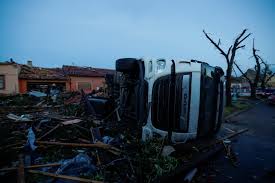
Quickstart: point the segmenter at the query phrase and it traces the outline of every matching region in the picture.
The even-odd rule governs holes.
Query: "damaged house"
[[[20,70],[20,66],[16,63],[11,60],[12,61],[0,62],[0,94],[5,94],[3,95],[10,94],[15,94],[19,92],[18,77]]]
[[[72,91],[78,91],[83,89],[85,93],[89,93],[100,88],[104,86],[106,73],[107,74],[114,74],[114,70],[106,69],[102,69],[89,67],[85,67],[73,66],[64,65],[62,68],[63,73],[67,76],[68,76],[69,90]]]
[[[46,92],[50,86],[55,85],[59,90],[64,91],[68,91],[69,89],[67,76],[62,72],[62,70],[55,68],[46,68],[34,67],[29,61],[29,65],[21,65],[21,70],[19,76],[19,81],[20,93],[25,93],[28,91],[34,90],[37,91]]]
[[[61,68],[49,68],[37,67],[32,65],[32,61],[28,61],[27,64],[19,64],[11,60],[12,61],[0,62],[0,94],[12,95],[20,93],[21,94],[27,93],[27,92],[32,90],[44,92],[47,92],[50,86],[55,86],[61,91],[78,91],[83,89],[85,93],[89,93],[102,87],[104,87],[106,74],[113,75],[115,71],[114,70],[97,68],[87,67],[71,66],[65,65]]]

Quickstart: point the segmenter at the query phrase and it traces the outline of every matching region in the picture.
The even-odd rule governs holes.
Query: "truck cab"
[[[142,139],[145,140],[149,139],[156,135],[166,137],[174,143],[183,143],[189,140],[213,135],[218,132],[223,120],[224,98],[224,71],[219,67],[213,67],[204,62],[193,60],[188,61],[167,59],[147,59],[124,58],[116,60],[116,70],[121,73],[120,96],[120,108],[122,119],[137,126],[142,132]]]

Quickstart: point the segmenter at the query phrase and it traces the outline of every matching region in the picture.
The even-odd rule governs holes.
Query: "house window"
[[[5,89],[5,76],[4,75],[0,75],[0,89]]]
[[[91,83],[89,82],[78,82],[78,90],[82,90],[80,89],[87,90],[91,90]]]

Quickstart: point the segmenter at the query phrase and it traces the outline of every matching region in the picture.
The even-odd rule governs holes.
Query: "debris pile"
[[[54,179],[58,182],[62,182],[65,180],[76,180],[84,182],[94,182],[98,181],[111,182],[136,182],[141,178],[145,180],[151,179],[154,180],[156,175],[160,175],[168,172],[177,165],[177,160],[169,157],[161,157],[161,150],[163,142],[156,141],[141,143],[134,133],[130,133],[129,129],[123,129],[123,125],[108,120],[113,119],[112,115],[117,115],[114,111],[100,119],[92,115],[86,115],[85,106],[89,97],[87,96],[83,97],[82,93],[66,93],[60,96],[58,102],[54,102],[46,96],[33,92],[27,95],[4,98],[0,113],[1,122],[0,126],[1,134],[1,168],[0,173],[4,180],[11,181],[15,181],[16,175],[29,182],[49,181]],[[148,164],[148,158],[152,158],[152,164]],[[144,167],[146,171],[139,171]],[[158,152],[158,157],[153,155]],[[144,174],[148,176],[143,178]]]
[[[0,167],[0,176],[4,182],[13,182],[17,180],[24,180],[27,182],[65,182],[69,181],[90,182],[155,182],[171,180],[171,177],[183,176],[182,172],[187,174],[186,180],[190,181],[195,174],[197,170],[193,170],[201,160],[222,149],[222,141],[215,140],[174,145],[169,144],[168,140],[156,137],[146,142],[142,142],[140,136],[141,129],[132,128],[124,121],[120,119],[116,108],[110,104],[108,109],[104,109],[105,114],[99,116],[94,114],[92,110],[96,110],[92,103],[94,98],[80,93],[76,92],[74,93],[63,93],[57,96],[55,101],[47,96],[41,95],[34,96],[33,94],[4,98],[1,101],[0,114],[0,132],[1,136],[0,141],[1,146]],[[202,153],[207,156],[201,157]]]

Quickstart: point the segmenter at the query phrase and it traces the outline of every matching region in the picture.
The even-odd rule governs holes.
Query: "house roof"
[[[88,77],[105,77],[107,73],[108,74],[114,74],[115,71],[110,69],[93,68],[91,67],[83,67],[75,66],[63,65],[62,69],[64,73],[65,74],[71,76]]]
[[[42,80],[67,80],[67,78],[65,74],[63,73],[61,69],[55,68],[48,68],[32,67],[25,65],[21,65],[21,70],[19,76],[20,79],[25,79]]]
[[[21,67],[19,77],[21,79],[42,80],[67,80],[68,76],[85,77],[104,77],[108,74],[114,74],[116,70],[98,68],[86,67],[63,65],[62,68],[48,68],[36,67],[23,64],[18,64],[15,62],[11,61],[8,61],[4,62],[0,62],[0,65],[7,65],[15,64]]]
[[[3,61],[5,62],[0,61],[0,65],[17,65],[17,63],[13,61]]]

